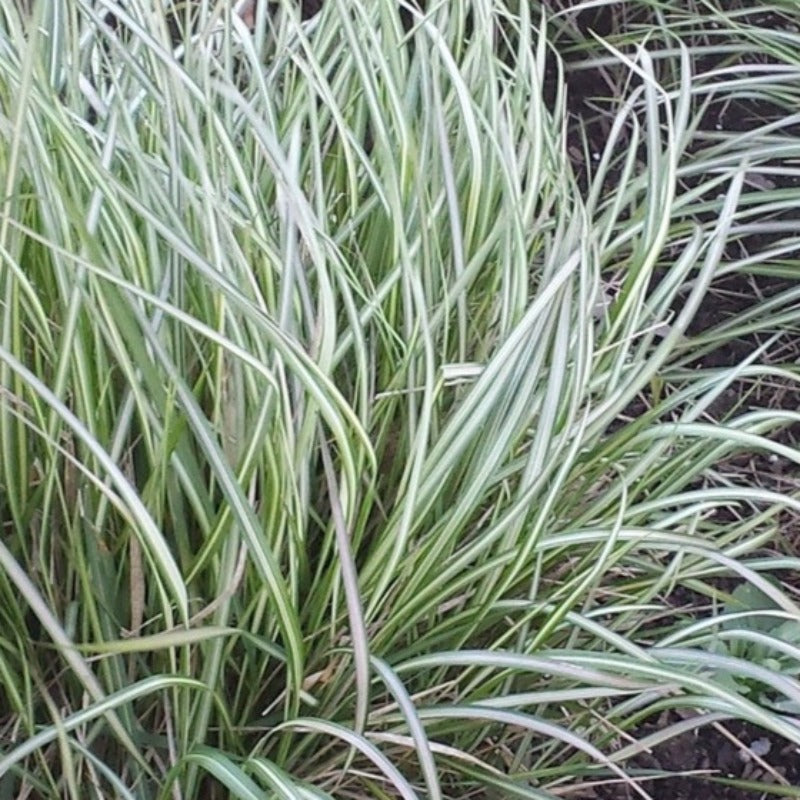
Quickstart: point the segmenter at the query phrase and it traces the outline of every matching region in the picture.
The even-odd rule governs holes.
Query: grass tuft
[[[600,20],[594,4],[487,2],[411,4],[328,1],[307,20],[289,0],[257,6],[251,28],[224,2],[178,5],[45,0],[0,10],[0,646],[0,796],[184,798],[472,797],[655,796],[668,768],[643,769],[642,755],[696,731],[739,720],[800,747],[797,571],[797,355],[798,31],[754,16],[737,7],[637,0]],[[758,790],[796,797],[782,773]]]

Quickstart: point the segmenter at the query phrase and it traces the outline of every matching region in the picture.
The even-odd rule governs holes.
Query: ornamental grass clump
[[[482,0],[398,9],[397,2],[328,0],[313,18],[302,21],[293,3],[259,4],[250,27],[226,5],[199,2],[165,11],[145,1],[43,0],[30,10],[3,7],[0,25],[0,796],[86,798],[279,798],[654,797],[667,769],[643,769],[641,755],[688,733],[739,720],[799,747],[800,649],[776,633],[800,614],[790,571],[797,569],[797,485],[752,466],[768,462],[783,476],[796,469],[797,326],[797,168],[798,34],[761,28],[741,15],[698,17],[673,3],[632,2],[639,14],[597,37],[567,8]],[[745,100],[771,112],[742,130],[706,124]],[[576,102],[582,79],[600,75],[608,91]],[[747,71],[736,65],[758,45],[766,59]],[[758,644],[759,663],[740,658],[745,641]],[[754,278],[769,281],[769,293],[743,291]],[[744,595],[767,599],[750,610],[733,602]]]

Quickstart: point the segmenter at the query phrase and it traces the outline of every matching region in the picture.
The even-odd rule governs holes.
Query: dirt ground
[[[705,726],[672,739],[624,765],[654,800],[751,800],[782,795],[796,797],[800,781],[800,749],[777,736],[742,721],[730,720]],[[590,167],[581,154],[590,150],[602,151],[609,122],[602,112],[610,92],[607,77],[580,68],[570,70],[567,56],[568,107],[572,124],[570,152],[575,154],[574,167],[586,186]],[[752,274],[737,273],[716,280],[689,333],[699,334],[740,315],[760,300],[797,284],[797,278],[759,275],[756,266]],[[710,108],[695,138],[698,149],[724,125],[727,130],[746,131],[788,115],[785,109],[743,98],[726,108],[722,119],[719,109]],[[730,466],[759,485],[783,491],[800,486],[800,477],[793,463],[781,464],[760,454],[744,455]],[[795,411],[800,407],[800,394],[795,385],[771,386],[760,396],[753,395],[753,386],[736,386],[713,412],[720,420],[747,395],[746,405]],[[736,365],[767,338],[753,334],[704,353],[685,365],[704,369]],[[601,35],[611,34],[615,13],[622,13],[623,2],[582,11],[572,22],[582,34],[591,29]],[[800,322],[792,329],[787,329],[770,356],[783,363],[800,363]],[[783,540],[776,543],[776,551],[800,557],[800,520],[786,517]],[[623,800],[640,796],[627,786],[617,783],[589,788],[585,797],[606,800]],[[732,243],[737,255],[763,252],[771,243],[768,237],[754,235]],[[631,735],[639,739],[678,721],[673,712],[649,721]],[[778,13],[760,12],[753,23],[767,28],[797,23]],[[795,447],[800,440],[800,426],[780,431],[780,440]],[[800,597],[800,577],[784,576],[785,589]],[[694,65],[698,74],[713,69],[719,60],[712,57]],[[779,177],[779,188],[797,188],[800,183],[797,178]],[[766,63],[757,52],[742,59],[743,70],[750,63]],[[800,208],[785,219],[799,220]],[[786,128],[788,134],[800,136],[800,130]],[[551,2],[563,8],[565,3]]]
[[[671,740],[649,754],[638,759],[636,766],[628,765],[630,775],[649,770],[664,771],[683,774],[663,779],[644,781],[641,786],[656,800],[753,800],[766,796],[764,784],[778,784],[784,781],[791,787],[800,786],[800,754],[795,746],[774,735],[746,723],[735,721],[706,727]],[[624,787],[616,786],[610,793],[597,796],[610,800],[635,797],[632,791]],[[745,789],[724,783],[730,779],[740,779],[751,783],[751,788]],[[652,728],[669,722],[659,720],[652,724]],[[703,776],[713,776],[714,780],[708,780]]]

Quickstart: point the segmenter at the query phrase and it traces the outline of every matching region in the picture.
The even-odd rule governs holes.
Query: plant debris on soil
[[[751,800],[765,796],[766,784],[777,787],[797,787],[800,783],[800,753],[796,745],[787,743],[779,737],[747,723],[727,721],[710,724],[675,737],[628,763],[627,771],[654,800]],[[598,787],[594,796],[603,800],[625,800],[639,796],[629,787],[618,785]],[[638,733],[639,737],[648,735],[676,721],[677,717],[665,714],[656,721],[643,727]]]

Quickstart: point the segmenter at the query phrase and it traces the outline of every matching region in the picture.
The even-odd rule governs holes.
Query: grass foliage
[[[800,618],[799,599],[780,578],[800,565],[783,535],[800,510],[795,482],[769,486],[740,465],[758,452],[795,470],[800,456],[786,435],[799,413],[775,407],[775,394],[796,391],[797,285],[788,283],[729,319],[698,327],[725,276],[785,278],[797,275],[796,179],[800,33],[762,28],[724,3],[631,2],[602,38],[582,30],[575,10],[508,2],[433,3],[404,27],[395,2],[325,1],[322,13],[303,23],[289,1],[277,12],[260,5],[252,35],[230,9],[201,0],[168,19],[147,1],[42,0],[28,13],[3,5],[0,27],[0,796],[87,798],[555,798],[604,783],[646,798],[633,757],[685,731],[733,718],[750,721],[800,746],[800,643],[777,636],[778,625]],[[605,125],[605,149],[581,133],[568,104],[570,82],[600,71],[609,93],[591,112]],[[700,122],[742,96],[783,110],[783,116],[709,134]],[[743,339],[758,346],[717,368],[702,357]],[[731,587],[744,584],[758,594],[757,608],[736,604]],[[765,58],[744,72],[736,57],[757,50]],[[671,721],[644,735],[642,724],[661,715]],[[726,56],[710,68],[704,58],[719,47]]]

